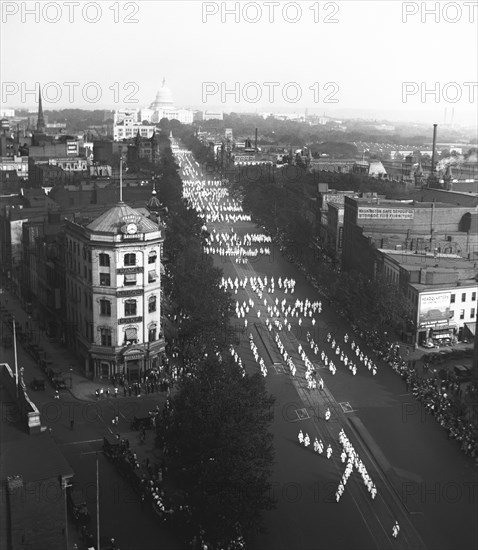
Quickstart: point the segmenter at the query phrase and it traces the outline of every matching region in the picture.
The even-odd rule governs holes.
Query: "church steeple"
[[[44,133],[46,125],[45,123],[42,105],[41,89],[39,89],[38,109],[37,128],[36,128],[38,133]]]

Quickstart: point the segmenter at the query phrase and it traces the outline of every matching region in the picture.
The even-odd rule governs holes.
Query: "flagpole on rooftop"
[[[123,162],[122,151],[120,154],[120,179],[119,183],[120,189],[120,202],[122,202],[122,160]]]

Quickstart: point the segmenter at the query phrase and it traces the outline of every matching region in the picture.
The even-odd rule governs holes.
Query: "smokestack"
[[[435,163],[436,147],[436,138],[437,124],[433,124],[433,141],[432,150],[431,169],[431,173],[434,174],[436,173]]]
[[[259,129],[255,128],[255,150],[257,153],[257,148],[258,134],[258,130]]]

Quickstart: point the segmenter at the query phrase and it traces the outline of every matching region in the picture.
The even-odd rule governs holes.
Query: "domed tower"
[[[146,208],[153,214],[159,215],[159,213],[161,209],[161,204],[157,196],[157,194],[155,186],[154,187],[152,193],[152,195],[148,201],[146,205]]]
[[[165,78],[163,78],[162,86],[158,92],[157,91],[156,97],[153,103],[151,104],[150,109],[156,111],[174,109],[174,104],[171,90],[166,85]]]

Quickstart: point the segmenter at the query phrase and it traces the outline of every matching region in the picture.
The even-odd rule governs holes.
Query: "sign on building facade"
[[[392,219],[397,220],[409,220],[414,219],[414,210],[412,209],[384,208],[372,207],[359,207],[358,212],[358,219],[383,219],[388,220]]]
[[[435,294],[420,294],[419,313],[419,325],[423,327],[423,326],[450,319],[450,314],[451,292]]]

